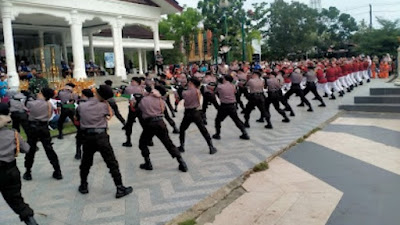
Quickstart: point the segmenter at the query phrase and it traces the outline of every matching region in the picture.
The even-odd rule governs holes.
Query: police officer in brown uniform
[[[29,150],[29,146],[16,131],[7,128],[6,126],[11,122],[11,118],[9,116],[9,112],[8,105],[4,103],[0,103],[0,191],[4,199],[14,212],[19,215],[20,219],[29,225],[37,225],[37,223],[33,217],[35,212],[25,203],[21,193],[21,186],[20,173],[16,164],[16,158],[20,152],[26,154]]]
[[[85,194],[89,193],[87,180],[91,166],[93,165],[93,158],[95,153],[99,151],[108,168],[116,186],[117,187],[116,198],[120,198],[129,194],[133,191],[132,187],[127,187],[123,186],[121,174],[119,169],[119,165],[109,140],[109,136],[107,133],[107,126],[108,128],[107,120],[112,118],[112,110],[106,100],[113,97],[113,91],[108,85],[101,85],[95,94],[95,97],[91,98],[87,101],[80,104],[77,109],[77,118],[80,122],[80,126],[83,136],[83,153],[80,168],[81,183],[78,189],[80,193]]]
[[[179,151],[177,147],[173,143],[168,134],[168,131],[166,125],[163,120],[163,117],[165,108],[165,104],[161,97],[161,94],[157,90],[146,87],[146,90],[149,94],[142,99],[139,104],[139,107],[142,113],[143,121],[143,131],[140,137],[139,142],[139,148],[143,157],[144,157],[145,163],[140,165],[140,168],[146,170],[154,170],[150,158],[150,152],[147,144],[151,141],[154,136],[157,136],[166,148],[172,157],[172,158],[176,158],[179,164],[179,170],[183,172],[187,172],[188,168]]]
[[[199,89],[200,85],[200,81],[196,78],[192,78],[189,82],[188,86],[188,90],[183,92],[184,106],[185,108],[184,117],[180,127],[180,144],[181,144],[179,148],[180,152],[185,152],[184,146],[185,144],[185,131],[190,127],[191,123],[195,123],[198,128],[205,139],[209,147],[209,154],[214,154],[218,151],[213,145],[211,138],[208,131],[204,124],[202,116],[202,112],[199,110],[200,106],[200,98],[201,94]]]
[[[16,93],[18,94],[13,95],[9,102],[13,129],[18,130],[16,131],[20,132],[20,127],[21,125],[24,130],[26,134],[28,131],[28,120],[27,109],[25,106],[26,97],[25,95],[21,93]]]
[[[300,83],[302,82],[303,78],[303,77],[299,68],[298,68],[294,70],[294,71],[290,76],[290,77],[292,84],[290,89],[284,96],[284,103],[286,108],[284,109],[291,112],[291,115],[294,115],[294,113],[291,107],[288,103],[288,101],[291,95],[296,94],[300,97],[301,101],[302,101],[310,108],[306,111],[312,112],[314,112],[310,103],[304,96],[303,90],[301,88]]]
[[[68,83],[58,94],[58,98],[60,99],[61,104],[59,105],[61,108],[61,113],[58,122],[58,130],[59,132],[58,139],[63,139],[63,126],[66,119],[67,118],[68,118],[72,121],[73,121],[75,114],[75,103],[78,99],[78,95],[77,95],[73,93],[73,88],[76,86],[72,83]]]
[[[314,72],[315,68],[314,66],[310,66],[308,67],[308,71],[305,75],[307,81],[305,89],[303,91],[304,96],[305,96],[311,91],[314,95],[316,100],[320,101],[321,105],[320,103],[319,107],[326,107],[326,106],[322,98],[318,93],[316,83],[318,79],[315,71]],[[303,107],[304,106],[304,102],[302,101],[300,105],[297,106]]]
[[[236,100],[239,105],[243,111],[245,108],[245,107],[241,99],[242,94],[243,95],[247,98],[248,98],[248,90],[246,86],[245,85],[247,82],[248,78],[247,74],[242,70],[244,69],[240,69],[237,75],[237,79],[238,79],[237,85],[238,89],[236,93]]]
[[[83,134],[80,128],[80,123],[75,117],[74,123],[77,129],[76,140],[76,150],[75,159],[80,160],[82,156],[83,135]],[[83,91],[82,89],[82,94],[79,100],[78,101],[78,105],[82,103],[87,101],[90,98],[94,97],[93,92],[89,89],[84,89]]]
[[[223,83],[217,86],[216,92],[220,100],[221,104],[216,117],[215,121],[216,133],[212,137],[217,140],[221,139],[220,135],[221,131],[221,124],[226,118],[228,115],[232,119],[237,127],[241,130],[242,134],[240,137],[241,139],[248,140],[250,139],[243,123],[239,118],[237,113],[236,104],[236,87],[232,84],[233,80],[232,76],[226,74],[223,79]]]
[[[129,105],[129,110],[126,125],[124,129],[125,129],[126,137],[127,138],[125,143],[123,143],[124,148],[125,147],[132,147],[131,138],[133,124],[136,122],[136,118],[138,118],[140,123],[141,119],[140,112],[138,105],[143,97],[144,91],[143,87],[140,85],[141,81],[139,78],[136,77],[132,78],[131,85],[126,88],[124,94],[132,96]]]
[[[169,100],[168,91],[163,83],[158,80],[155,80],[155,83],[154,88],[159,91],[165,103],[168,105]],[[173,133],[175,134],[179,134],[180,132],[176,125],[175,121],[171,118],[169,114],[167,109],[165,109],[164,112],[164,116],[167,121],[171,126],[173,129]],[[174,113],[173,111],[172,109],[172,113]]]
[[[281,109],[279,104],[283,96],[282,91],[282,87],[277,77],[276,78],[277,74],[273,72],[268,75],[268,79],[266,81],[266,86],[268,90],[268,96],[266,99],[265,105],[267,113],[267,115],[270,115],[270,105],[272,104],[277,112],[284,118],[281,122],[287,123],[291,122],[290,121],[286,114],[284,110]],[[271,129],[273,128],[271,123],[270,122],[270,126],[266,126],[267,129]]]
[[[249,95],[248,99],[249,101],[246,106],[245,111],[244,117],[245,119],[245,127],[249,128],[250,127],[249,122],[251,112],[257,107],[261,113],[261,120],[258,120],[258,122],[264,122],[265,118],[267,122],[267,127],[271,127],[270,117],[267,113],[265,109],[265,98],[264,94],[263,89],[265,85],[264,80],[260,78],[261,76],[262,75],[258,72],[254,72],[251,79],[247,82],[246,87],[248,87],[249,91]]]
[[[48,158],[54,169],[53,178],[59,180],[63,179],[58,158],[58,157],[52,146],[50,132],[48,126],[48,121],[50,117],[51,119],[53,107],[49,101],[50,98],[54,97],[54,90],[47,88],[43,88],[37,95],[36,100],[28,100],[26,106],[29,111],[29,115],[28,119],[29,121],[28,144],[30,145],[30,149],[25,158],[25,163],[26,171],[22,177],[26,180],[32,180],[31,171],[34,162],[34,158],[37,150],[37,143],[39,140],[42,144]]]
[[[118,106],[114,97],[113,97],[109,99],[108,98],[108,102],[110,106],[113,110],[114,114],[116,117],[122,124],[125,128],[126,123],[125,119],[122,116],[119,111],[119,110]],[[112,87],[113,82],[110,80],[106,80],[104,83],[109,86]]]
[[[173,111],[177,112],[177,110],[179,103],[183,98],[182,94],[187,85],[188,81],[186,75],[182,73],[175,78],[175,86],[177,89],[177,93],[175,103],[175,110]]]
[[[203,101],[202,108],[204,124],[207,125],[207,120],[206,113],[209,103],[211,103],[217,110],[219,109],[219,105],[216,98],[215,93],[215,89],[218,83],[217,84],[217,80],[215,76],[212,76],[211,72],[207,72],[203,80],[203,85],[205,85],[204,89],[203,90]]]

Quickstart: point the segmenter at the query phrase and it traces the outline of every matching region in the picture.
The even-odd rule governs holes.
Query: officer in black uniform
[[[119,110],[118,106],[114,97],[113,97],[109,99],[108,102],[110,106],[113,110],[114,114],[116,117],[122,124],[125,128],[126,123],[125,119],[122,116],[119,111]],[[105,83],[107,85],[111,87],[112,87],[113,82],[110,80],[106,80]]]
[[[78,99],[78,95],[74,94],[73,92],[73,88],[75,88],[75,84],[71,83],[68,83],[58,94],[58,99],[59,97],[61,104],[60,102],[59,107],[61,107],[61,113],[58,122],[58,128],[59,132],[58,139],[63,139],[63,126],[66,119],[67,118],[69,118],[72,122],[74,118],[75,114],[75,103]]]
[[[54,169],[53,178],[59,180],[63,179],[58,158],[56,153],[53,148],[51,140],[50,132],[48,126],[48,121],[51,117],[53,112],[53,108],[49,100],[50,98],[54,97],[54,90],[47,88],[43,88],[37,95],[35,100],[28,99],[26,106],[29,111],[29,121],[28,144],[30,145],[30,149],[25,158],[25,163],[26,171],[22,177],[26,180],[32,180],[31,169],[33,165],[35,156],[37,149],[37,142],[40,141],[43,146],[47,156]]]
[[[76,150],[75,159],[80,160],[82,156],[83,135],[83,134],[80,128],[80,122],[79,122],[76,117],[74,120],[74,123],[77,129],[76,140]],[[89,89],[86,89],[82,90],[82,95],[78,101],[78,105],[82,103],[87,101],[89,98],[93,98],[94,97],[93,92]]]
[[[16,164],[16,158],[20,152],[26,154],[29,150],[29,146],[16,131],[7,128],[7,125],[11,122],[11,118],[9,116],[9,112],[8,105],[4,103],[0,103],[0,191],[4,199],[14,212],[19,215],[20,219],[28,225],[38,225],[34,218],[34,212],[24,200],[21,194],[21,184],[20,173]]]
[[[185,152],[184,146],[185,142],[185,132],[189,127],[191,123],[195,123],[198,128],[205,139],[209,147],[209,154],[214,154],[218,151],[213,145],[210,135],[204,123],[202,116],[202,111],[200,111],[200,98],[201,94],[199,89],[200,85],[200,81],[196,78],[191,78],[188,84],[188,90],[184,91],[182,95],[183,95],[185,109],[184,116],[180,128],[180,142],[181,146],[179,148],[180,152]]]
[[[93,157],[98,150],[110,171],[117,189],[116,198],[120,198],[129,194],[133,191],[132,187],[127,187],[123,186],[121,174],[119,169],[119,165],[109,140],[109,136],[107,133],[107,126],[108,128],[107,120],[111,119],[113,113],[111,108],[106,101],[114,95],[112,89],[106,85],[101,85],[93,98],[89,98],[87,102],[83,102],[78,106],[77,113],[77,118],[80,122],[80,126],[83,136],[83,154],[81,162],[80,171],[81,183],[78,189],[80,193],[85,194],[89,193],[87,180],[91,166],[93,165]]]

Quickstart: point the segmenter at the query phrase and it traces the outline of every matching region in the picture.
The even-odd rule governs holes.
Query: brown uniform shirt
[[[267,78],[267,83],[268,91],[272,92],[277,91],[279,91],[281,88],[281,86],[278,79],[276,78],[269,78],[268,80]]]
[[[181,75],[177,77],[176,80],[176,84],[180,85],[184,87],[186,86],[188,82],[186,77],[185,75]]]
[[[29,116],[28,120],[30,121],[34,121],[47,122],[49,119],[49,107],[53,108],[52,107],[49,102],[46,101],[41,99],[36,100],[28,101],[26,105],[29,111]]]
[[[216,89],[216,91],[219,95],[219,100],[220,98],[221,103],[228,104],[236,103],[236,97],[235,95],[236,91],[236,87],[232,84],[228,82],[226,82],[226,83],[218,85]]]
[[[58,94],[58,96],[62,104],[66,104],[71,100],[75,100],[76,102],[78,98],[79,97],[71,92],[73,91],[68,90],[61,90]]]
[[[92,128],[107,128],[107,118],[106,118],[110,113],[108,105],[106,102],[100,102],[97,98],[94,97],[90,98],[85,102],[81,102],[78,107],[77,109],[77,113],[79,114],[81,128],[85,129]]]
[[[144,90],[142,86],[138,85],[131,85],[127,87],[126,88],[124,92],[124,94],[132,95],[133,94],[143,94],[144,92]]]
[[[264,80],[262,80],[258,78],[256,79],[251,79],[248,81],[246,86],[249,88],[249,92],[252,93],[263,93],[264,84]]]
[[[307,82],[316,82],[317,80],[317,76],[315,72],[313,71],[308,71],[305,75],[307,79]]]
[[[217,82],[216,77],[212,76],[206,76],[203,80],[203,84],[206,84],[207,85],[204,90],[206,92],[214,93],[216,85],[217,85]]]
[[[9,104],[10,104],[10,112],[25,112],[26,110],[24,103],[26,101],[26,97],[21,93],[14,95],[12,99],[11,97]]]
[[[8,163],[13,161],[15,160],[16,148],[16,144],[15,131],[4,127],[0,129],[0,161]],[[22,138],[18,133],[18,138],[20,146],[20,152],[22,153],[26,153],[28,152],[30,147]]]
[[[244,72],[239,72],[237,75],[238,82],[238,86],[242,87],[246,84],[247,80],[247,74],[243,73]]]
[[[139,104],[139,107],[142,113],[143,120],[144,119],[155,117],[160,117],[164,115],[165,105],[164,100],[163,102],[162,98],[154,96],[155,95],[150,94],[142,99]]]
[[[303,78],[302,74],[294,72],[290,75],[290,79],[293,84],[299,84],[301,83]]]
[[[183,92],[184,105],[185,109],[196,109],[200,107],[200,92],[198,89],[194,88],[189,88],[189,89]]]

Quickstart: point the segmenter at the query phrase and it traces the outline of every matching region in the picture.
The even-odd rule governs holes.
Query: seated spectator
[[[0,96],[1,102],[8,102],[7,98],[6,98],[8,90],[9,90],[8,83],[6,80],[7,77],[6,76],[4,73],[1,73],[0,76]]]

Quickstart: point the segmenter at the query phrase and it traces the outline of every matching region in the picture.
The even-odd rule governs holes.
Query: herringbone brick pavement
[[[152,172],[140,170],[139,165],[143,160],[138,147],[138,140],[141,130],[139,124],[134,124],[133,142],[134,148],[125,148],[120,145],[125,141],[124,133],[121,129],[121,125],[114,118],[110,124],[110,139],[119,162],[125,185],[132,185],[134,189],[134,194],[119,200],[114,199],[115,188],[107,169],[99,154],[96,155],[89,179],[90,194],[82,196],[77,190],[79,183],[79,162],[73,158],[75,149],[75,136],[67,136],[62,141],[54,139],[54,147],[59,156],[64,177],[60,182],[51,178],[52,168],[42,149],[36,154],[36,160],[33,169],[33,180],[29,182],[23,181],[23,196],[35,211],[38,222],[42,225],[88,225],[92,224],[133,225],[157,225],[166,222],[234,179],[253,166],[308,132],[334,115],[338,112],[338,104],[352,103],[354,95],[365,94],[368,90],[368,86],[362,86],[352,93],[347,95],[342,99],[327,102],[328,107],[323,109],[316,107],[318,102],[313,102],[315,113],[306,112],[306,108],[295,108],[299,101],[298,97],[292,97],[291,102],[295,109],[296,115],[289,124],[280,123],[281,117],[271,108],[274,130],[264,130],[264,124],[259,124],[254,121],[259,117],[259,112],[253,112],[249,131],[250,141],[239,140],[240,132],[229,118],[222,124],[222,141],[213,141],[219,152],[215,155],[209,155],[206,143],[195,126],[191,126],[187,132],[186,151],[184,156],[189,168],[189,173],[182,173],[178,171],[176,161],[172,159],[159,141],[154,139],[155,147],[151,147],[151,156],[154,168]],[[17,216],[13,213],[1,197],[0,202],[0,224],[12,225],[20,223]],[[211,107],[208,112],[209,123],[207,127],[211,135],[215,132],[213,120],[216,114],[215,108]],[[22,155],[17,161],[22,174],[24,171]],[[125,117],[127,104],[122,102],[119,107]],[[182,110],[174,120],[180,125],[182,118]],[[370,86],[382,86],[382,81],[373,81]],[[171,134],[174,143],[178,145],[179,141],[177,135]]]

